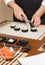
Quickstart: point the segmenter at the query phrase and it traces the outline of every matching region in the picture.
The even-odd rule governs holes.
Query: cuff
[[[43,3],[41,5],[45,6],[45,0],[41,2]]]
[[[11,1],[15,1],[13,0],[4,0],[6,5]]]

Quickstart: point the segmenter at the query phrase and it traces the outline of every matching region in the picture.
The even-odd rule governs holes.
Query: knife
[[[34,22],[32,22],[27,18],[25,18],[22,14],[21,16],[23,21],[25,21],[27,25],[27,28],[29,26],[30,27],[34,27]]]

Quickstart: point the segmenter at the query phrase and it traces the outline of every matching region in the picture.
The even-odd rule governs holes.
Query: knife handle
[[[24,22],[25,20],[25,18],[22,14],[21,17]]]

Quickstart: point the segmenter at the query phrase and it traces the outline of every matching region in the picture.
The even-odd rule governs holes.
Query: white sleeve
[[[45,6],[45,0],[43,0],[41,5]]]
[[[5,0],[3,1],[7,4],[6,5],[11,1],[15,1],[13,0]]]

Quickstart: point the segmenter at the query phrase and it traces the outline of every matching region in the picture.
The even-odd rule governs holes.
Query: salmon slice
[[[13,57],[13,56],[12,52],[10,52],[8,47],[3,47],[0,52],[0,55],[6,59],[12,59]]]

